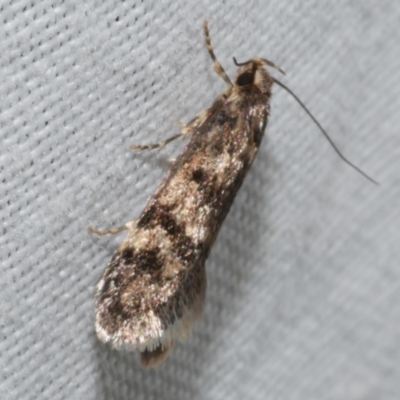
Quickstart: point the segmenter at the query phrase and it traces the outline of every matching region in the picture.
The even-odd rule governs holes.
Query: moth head
[[[280,72],[284,74],[284,72],[277,66],[273,63],[268,60],[255,57],[247,61],[239,64],[234,56],[233,58],[235,65],[239,67],[236,73],[235,78],[235,85],[239,87],[244,87],[249,85],[253,85],[259,88],[260,91],[265,94],[269,93],[273,82],[273,79],[269,72],[262,66],[267,65],[274,68]]]

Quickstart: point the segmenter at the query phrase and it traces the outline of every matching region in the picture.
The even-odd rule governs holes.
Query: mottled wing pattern
[[[142,363],[147,366],[156,364],[164,360],[176,339],[185,339],[190,333],[193,322],[201,316],[206,284],[204,264],[221,225],[254,158],[261,141],[269,113],[269,100],[254,85],[243,88],[236,87],[227,94],[220,96],[209,110],[202,115],[201,124],[197,118],[190,141],[174,163],[155,194],[151,197],[144,211],[121,245],[104,271],[97,288],[97,313],[96,330],[100,340],[112,342],[113,346],[140,350],[142,354]]]

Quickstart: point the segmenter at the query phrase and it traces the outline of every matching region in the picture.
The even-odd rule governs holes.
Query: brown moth
[[[227,88],[208,109],[202,111],[176,135],[158,144],[131,147],[135,149],[151,149],[163,146],[179,137],[191,137],[189,142],[175,161],[162,182],[138,219],[118,228],[102,231],[89,229],[98,234],[115,233],[127,228],[128,233],[104,271],[97,286],[96,303],[96,331],[100,341],[109,342],[115,347],[141,351],[142,366],[155,366],[165,360],[175,341],[185,339],[191,332],[192,324],[202,316],[206,285],[205,262],[222,224],[243,181],[258,151],[269,118],[271,90],[274,81],[284,87],[299,101],[293,93],[269,74],[264,66],[270,66],[282,72],[276,65],[265,59],[255,57],[244,63],[235,62],[238,67],[233,83],[215,57],[211,44],[206,20],[204,27],[206,44],[216,72],[227,84]]]

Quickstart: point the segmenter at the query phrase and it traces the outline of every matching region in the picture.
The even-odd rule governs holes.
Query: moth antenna
[[[372,178],[351,162],[341,153],[333,141],[325,130],[318,121],[308,109],[305,105],[294,92],[285,85],[279,81],[275,78],[273,78],[273,81],[287,91],[298,103],[309,116],[318,127],[340,158],[350,166],[374,184],[379,185],[379,183]]]
[[[208,22],[209,21],[205,20],[203,26],[204,33],[205,37],[207,51],[208,51],[211,58],[214,63],[214,69],[217,74],[227,83],[227,85],[231,87],[232,83],[221,64],[220,63],[215,56],[211,42],[208,26]]]
[[[237,61],[236,57],[233,57],[234,64],[237,66],[244,66],[251,63],[257,63],[265,64],[273,68],[278,71],[284,75],[286,75],[286,73],[278,66],[274,63],[266,59],[260,58],[257,57],[247,61],[241,63],[237,62]]]

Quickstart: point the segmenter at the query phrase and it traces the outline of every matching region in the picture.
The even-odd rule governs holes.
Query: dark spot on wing
[[[128,265],[132,263],[133,259],[134,250],[131,248],[125,248],[120,254],[119,258],[124,264],[128,264]]]
[[[138,270],[145,272],[152,273],[160,271],[162,269],[163,265],[162,259],[159,255],[159,249],[155,248],[148,250],[142,250],[135,254],[134,260],[135,266]]]
[[[207,175],[202,168],[196,168],[192,173],[192,180],[199,184],[206,180],[207,179]]]
[[[237,118],[237,117],[230,112],[223,108],[217,114],[215,119],[218,124],[221,125],[227,126],[228,128],[232,128],[236,126]]]
[[[177,235],[181,233],[183,229],[182,228],[182,227],[177,224],[174,217],[172,216],[168,210],[164,210],[160,209],[158,219],[159,223],[164,230],[170,235]]]

